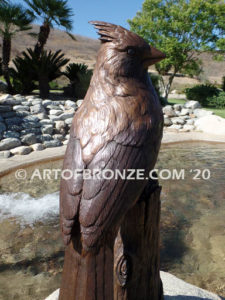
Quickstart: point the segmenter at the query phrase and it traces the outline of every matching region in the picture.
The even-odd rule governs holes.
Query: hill
[[[46,49],[56,50],[61,49],[65,54],[72,62],[85,63],[90,67],[88,68],[93,68],[95,63],[97,52],[100,46],[100,42],[97,40],[78,35],[75,35],[77,41],[73,41],[65,32],[55,29],[51,31],[50,36],[47,42]],[[203,63],[203,72],[200,77],[203,81],[207,80],[211,82],[216,82],[220,83],[222,78],[225,74],[225,62],[220,62],[214,61],[212,53],[204,52],[199,56]],[[36,38],[30,36],[27,31],[19,34],[13,39],[12,48],[12,58],[19,54],[28,47],[33,47],[36,42]],[[192,79],[178,78],[174,81],[179,83],[180,82],[183,86],[183,81],[187,80],[187,84],[193,83],[197,80]],[[32,31],[33,32],[38,33],[39,29],[39,25],[34,25]]]

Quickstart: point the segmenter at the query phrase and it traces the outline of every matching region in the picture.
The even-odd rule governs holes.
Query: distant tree
[[[200,60],[195,56],[199,51],[206,50],[213,50],[218,49],[219,45],[224,45],[225,29],[224,14],[225,16],[225,5],[224,1],[218,0],[145,0],[142,7],[142,10],[137,12],[136,16],[132,20],[128,20],[131,30],[145,38],[149,43],[158,48],[166,54],[168,57],[156,65],[157,72],[162,75],[168,74],[170,79],[166,83],[162,77],[162,82],[164,90],[164,96],[167,98],[174,78],[177,73],[189,71],[187,73],[200,72]]]
[[[73,17],[72,9],[67,6],[67,0],[23,0],[28,4],[30,8],[30,14],[34,16],[38,19],[42,19],[43,23],[40,27],[40,30],[38,36],[38,41],[35,46],[35,52],[39,57],[43,50],[49,36],[51,28],[55,25],[59,26],[64,28],[70,37],[75,40],[75,37],[71,34],[72,26],[72,15]]]
[[[14,35],[21,31],[25,31],[31,29],[30,25],[34,18],[28,14],[26,9],[24,9],[21,5],[15,4],[8,2],[0,2],[0,35],[2,38],[2,72],[7,83],[9,92],[13,92],[12,87],[10,80],[9,73],[9,68],[8,68],[10,60],[11,50],[11,41]]]
[[[16,68],[12,68],[10,71],[16,88],[22,93],[26,94],[28,92],[28,88],[30,92],[35,86],[36,81],[39,83],[40,97],[44,99],[48,97],[50,89],[49,83],[62,75],[61,68],[69,62],[69,59],[65,58],[63,53],[59,50],[55,52],[49,51],[42,51],[40,58],[33,49],[29,48],[25,51],[23,51],[21,56],[17,56],[13,61]],[[23,75],[27,74],[24,79]]]

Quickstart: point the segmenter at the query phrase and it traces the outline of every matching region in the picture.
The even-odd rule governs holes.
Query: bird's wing
[[[81,172],[85,167],[82,157],[82,152],[79,139],[71,135],[68,143],[64,161],[63,165],[63,169],[61,181],[60,186],[60,215],[61,229],[63,237],[64,243],[68,244],[71,238],[71,232],[75,222],[78,215],[78,211],[83,185],[83,177]]]
[[[132,207],[143,190],[146,182],[145,180],[134,180],[122,179],[118,175],[116,179],[115,173],[120,171],[123,177],[125,171],[130,174],[127,170],[132,169],[145,169],[147,162],[146,154],[143,148],[139,147],[127,146],[120,144],[115,141],[111,141],[104,146],[94,157],[92,161],[86,167],[92,171],[97,169],[104,170],[112,170],[114,173],[110,171],[107,176],[111,179],[98,178],[87,180],[89,179],[84,180],[83,185],[83,189],[79,212],[79,218],[83,244],[87,249],[95,247],[103,233],[110,231],[110,227],[117,225],[123,215]],[[111,178],[112,173],[114,176]],[[152,159],[152,165],[154,163]]]

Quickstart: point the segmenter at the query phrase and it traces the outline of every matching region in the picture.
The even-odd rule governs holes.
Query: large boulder
[[[199,102],[198,101],[190,100],[191,101],[187,101],[184,106],[187,108],[194,109],[192,110],[199,108],[201,108],[201,106]]]
[[[206,133],[220,135],[224,136],[225,139],[225,119],[221,117],[214,115],[208,115],[196,120],[195,123],[195,125],[197,129]]]
[[[211,111],[210,111],[203,109],[195,109],[194,112],[193,112],[196,117],[199,118],[212,115],[215,114]]]
[[[13,148],[17,147],[21,145],[21,141],[17,138],[7,138],[0,141],[0,151],[9,150]]]

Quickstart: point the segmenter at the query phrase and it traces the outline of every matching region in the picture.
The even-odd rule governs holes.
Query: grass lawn
[[[203,107],[204,109],[209,110],[214,112],[214,114],[219,116],[225,118],[225,108],[223,109],[210,108],[206,107],[208,108]],[[185,100],[177,99],[168,99],[169,104],[173,105],[174,104],[184,104],[185,102]]]

